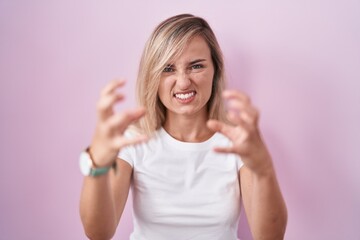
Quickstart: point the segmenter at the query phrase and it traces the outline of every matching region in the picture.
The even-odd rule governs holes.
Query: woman
[[[137,86],[137,96],[141,107],[120,113],[114,112],[114,105],[123,99],[123,95],[115,91],[124,85],[125,81],[113,81],[103,89],[97,106],[98,122],[91,145],[81,156],[82,169],[85,175],[80,206],[80,213],[86,234],[91,239],[110,239],[114,234],[124,208],[130,187],[132,186],[134,214],[134,230],[130,239],[237,239],[237,229],[241,200],[243,202],[254,239],[283,239],[287,218],[286,207],[279,188],[271,158],[261,137],[258,127],[258,112],[245,94],[231,90],[224,91],[224,70],[222,54],[214,34],[205,20],[188,14],[183,14],[166,19],[155,29],[145,47],[140,65]],[[223,106],[223,99],[228,102],[229,110],[225,112]]]

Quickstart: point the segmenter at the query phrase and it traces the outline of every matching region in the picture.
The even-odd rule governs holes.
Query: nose
[[[180,90],[185,90],[189,89],[189,88],[191,85],[191,81],[190,77],[188,73],[184,71],[181,72],[179,71],[176,77],[177,77],[176,82],[176,83],[178,86]]]

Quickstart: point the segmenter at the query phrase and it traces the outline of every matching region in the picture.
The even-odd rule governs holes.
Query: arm
[[[283,239],[285,232],[287,220],[287,211],[276,177],[274,169],[269,169],[265,174],[255,174],[244,165],[240,170],[240,179],[242,199],[249,224],[254,239]]]
[[[259,113],[251,104],[249,99],[246,95],[236,91],[224,91],[224,97],[228,102],[229,109],[227,117],[231,124],[227,124],[216,120],[208,120],[208,127],[214,131],[219,131],[229,138],[232,142],[232,146],[214,148],[215,151],[223,153],[233,153],[239,155],[245,165],[240,170],[240,187],[246,213],[248,218],[251,231],[255,240],[264,239],[272,240],[283,239],[285,231],[287,219],[287,210],[279,187],[271,158],[262,139],[258,126]]]
[[[96,177],[84,177],[83,187],[81,195],[80,206],[80,214],[86,235],[90,239],[98,240],[105,239],[103,240],[111,239],[115,233],[118,224],[125,206],[128,195],[131,180],[132,168],[127,162],[118,159],[116,169],[111,169],[107,174]]]
[[[114,112],[114,105],[123,99],[123,95],[116,92],[116,89],[124,85],[125,81],[113,81],[104,88],[99,99],[97,106],[98,119],[93,139],[89,150],[94,164],[98,167],[112,166],[116,161],[116,168],[103,175],[94,177],[88,176],[84,178],[80,202],[80,215],[86,235],[91,239],[97,240],[110,239],[114,234],[124,208],[127,198],[131,181],[132,167],[126,162],[117,158],[118,153],[123,147],[146,140],[146,136],[140,135],[132,139],[128,139],[123,136],[124,132],[130,124],[139,119],[145,114],[144,109],[140,108],[119,113]]]

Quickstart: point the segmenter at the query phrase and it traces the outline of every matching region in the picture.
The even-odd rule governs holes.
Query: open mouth
[[[180,93],[175,93],[174,96],[175,97],[180,100],[187,100],[191,98],[196,95],[196,92],[194,91],[190,91],[192,92]]]

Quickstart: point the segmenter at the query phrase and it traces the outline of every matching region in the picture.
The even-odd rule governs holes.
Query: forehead
[[[201,36],[196,36],[189,41],[182,52],[178,57],[175,57],[173,62],[193,61],[193,60],[201,58],[202,59],[210,59],[211,57],[211,52],[209,47],[207,43],[203,37]]]

